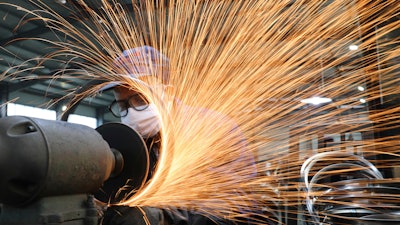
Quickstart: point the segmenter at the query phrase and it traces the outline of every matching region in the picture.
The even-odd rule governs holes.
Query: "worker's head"
[[[158,133],[160,129],[159,117],[155,106],[145,98],[143,94],[121,81],[109,83],[105,88],[113,88],[115,97],[115,101],[112,102],[109,108],[114,116],[121,118],[121,122],[131,127],[140,133],[144,137],[151,137]],[[126,76],[134,82],[143,83],[149,85],[167,85],[169,76],[169,63],[168,58],[153,48],[148,46],[140,47],[126,50],[113,62],[117,73]]]
[[[119,74],[127,75],[131,78],[141,80],[146,82],[149,79],[157,79],[160,83],[164,84],[168,84],[169,78],[169,62],[168,58],[157,50],[152,47],[148,46],[144,46],[140,47],[134,48],[123,51],[121,55],[113,61],[115,71]]]
[[[164,85],[168,85],[169,81],[169,59],[164,55],[157,50],[152,47],[148,46],[139,47],[125,50],[113,61],[113,69],[116,74],[118,74],[118,80],[109,82],[101,88],[101,91],[111,89],[117,86],[124,86],[129,81],[141,83],[146,83],[149,85],[154,85],[156,80],[156,82]]]

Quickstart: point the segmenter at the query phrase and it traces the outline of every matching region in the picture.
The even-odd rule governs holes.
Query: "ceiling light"
[[[357,89],[360,91],[364,91],[366,89],[362,86],[358,86]]]
[[[66,105],[63,105],[61,109],[62,111],[66,111],[67,107]]]
[[[314,105],[318,105],[324,103],[332,102],[332,99],[331,98],[321,97],[313,97],[309,98],[301,100],[302,103],[312,104]]]
[[[362,98],[359,100],[361,103],[366,103],[366,100]]]
[[[349,45],[349,50],[353,51],[358,50],[358,45],[352,44],[353,45]]]

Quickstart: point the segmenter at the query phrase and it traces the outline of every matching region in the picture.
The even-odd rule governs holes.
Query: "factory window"
[[[52,110],[35,107],[12,103],[8,103],[7,110],[7,115],[10,116],[25,116],[37,118],[42,119],[52,120],[56,120],[57,116],[56,115],[56,111]],[[74,114],[70,114],[68,118],[68,122],[85,125],[90,127],[92,128],[96,128],[97,126],[97,121],[95,118],[84,116]]]
[[[68,118],[68,122],[79,124],[80,124],[88,126],[92,128],[96,128],[97,126],[97,120],[95,118],[84,116],[74,114],[70,114]]]
[[[52,120],[56,120],[56,111],[47,109],[45,109],[34,107],[18,104],[12,103],[8,103],[7,110],[7,115],[10,116],[16,115],[23,116],[27,116],[36,118]]]

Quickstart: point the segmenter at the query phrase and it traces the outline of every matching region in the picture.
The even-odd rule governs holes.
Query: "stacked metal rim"
[[[385,225],[400,224],[400,183],[394,183],[393,180],[385,179],[377,168],[367,160],[361,156],[340,152],[325,152],[309,158],[303,165],[301,171],[301,175],[305,184],[304,188],[306,196],[306,207],[308,214],[305,219],[310,224],[357,225],[361,224],[366,225]]]
[[[319,215],[323,215],[327,218],[325,222],[336,225],[344,224],[365,225],[396,225],[400,224],[400,211],[398,198],[400,194],[400,188],[396,187],[396,183],[386,184],[378,184],[372,180],[346,180],[335,183],[336,188],[333,189],[322,198],[326,201],[331,203],[326,204],[324,209],[319,212]]]

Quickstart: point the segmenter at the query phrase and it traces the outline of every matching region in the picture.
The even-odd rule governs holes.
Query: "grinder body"
[[[113,123],[105,124],[95,129],[82,125],[74,124],[63,121],[53,121],[20,116],[0,117],[0,225],[10,225],[14,224],[25,225],[57,224],[70,225],[95,225],[98,221],[97,209],[95,205],[96,201],[116,203],[133,194],[145,184],[149,168],[149,160],[147,148],[144,141],[136,131],[121,123]],[[131,189],[126,189],[126,185],[130,185]]]

